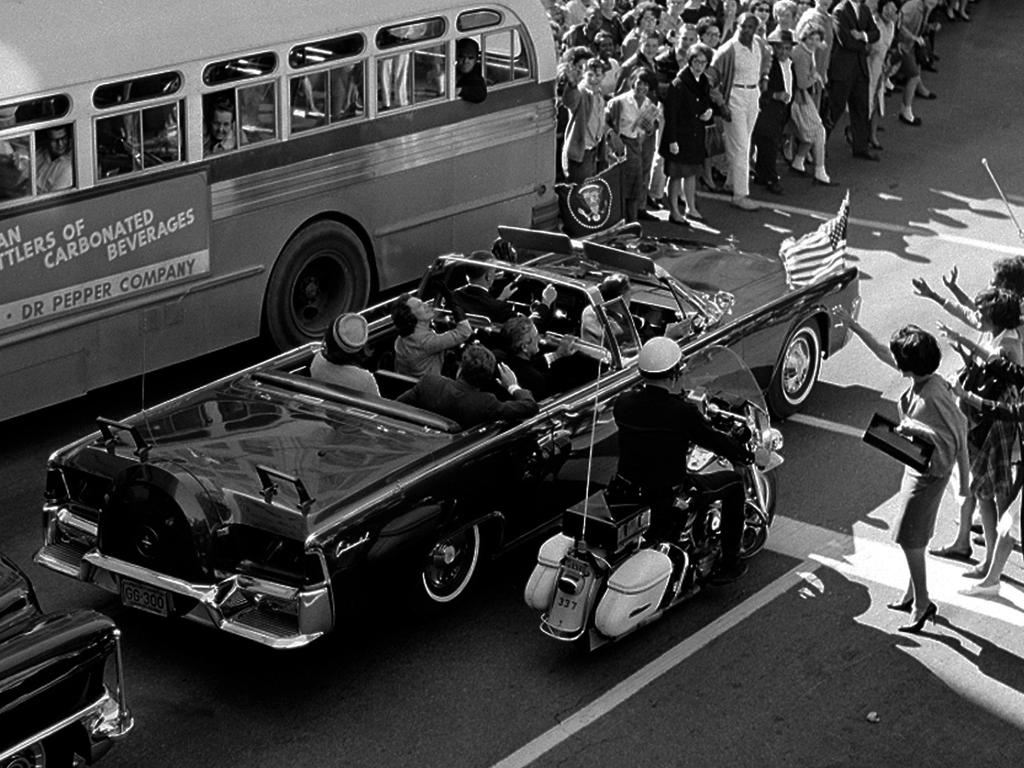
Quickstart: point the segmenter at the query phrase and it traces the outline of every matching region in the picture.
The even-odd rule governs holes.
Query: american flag
[[[850,200],[848,190],[836,216],[820,225],[814,232],[808,233],[797,239],[789,237],[781,244],[779,253],[785,267],[790,288],[798,288],[808,285],[844,268],[846,251]]]

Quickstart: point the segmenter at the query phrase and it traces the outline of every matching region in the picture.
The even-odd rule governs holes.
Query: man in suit
[[[491,421],[506,419],[521,420],[536,414],[539,408],[531,392],[519,386],[516,376],[506,364],[497,365],[492,352],[480,344],[472,344],[462,353],[457,381],[438,374],[427,374],[413,387],[398,398],[399,402],[422,408],[454,420],[464,429]],[[496,372],[498,383],[507,390],[512,400],[502,401],[489,391],[495,384]]]
[[[782,194],[782,188],[776,168],[776,162],[785,126],[789,118],[791,105],[794,93],[791,54],[793,46],[793,36],[791,31],[777,27],[767,38],[773,50],[773,56],[769,71],[768,84],[760,99],[760,111],[755,123],[752,140],[756,149],[755,182],[764,186],[774,194]]]
[[[851,134],[854,157],[867,160],[878,161],[880,156],[869,151],[868,144],[870,135],[869,114],[869,80],[867,58],[867,47],[880,39],[880,33],[872,18],[871,12],[861,0],[841,0],[832,13],[835,35],[835,39],[829,72],[828,94],[829,98],[829,110],[825,127],[830,132],[849,104]]]
[[[465,274],[469,282],[454,291],[453,298],[463,311],[469,314],[485,316],[495,323],[503,323],[515,314],[515,310],[507,300],[515,289],[515,283],[509,282],[498,296],[493,296],[491,290],[498,272],[492,264],[494,257],[490,251],[476,250],[469,257],[480,264],[466,267]]]

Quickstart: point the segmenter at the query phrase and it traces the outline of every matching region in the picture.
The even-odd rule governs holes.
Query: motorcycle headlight
[[[778,429],[770,428],[764,433],[764,447],[774,452],[778,452],[783,448],[784,440],[782,433]]]

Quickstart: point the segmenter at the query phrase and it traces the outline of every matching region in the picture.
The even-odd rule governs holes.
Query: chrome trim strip
[[[101,714],[103,710],[111,706],[119,706],[105,689],[104,692],[99,699],[82,709],[24,740],[5,752],[0,753],[0,761],[34,744],[45,739],[72,724],[83,720],[89,717]],[[118,709],[118,719],[121,724],[118,730],[107,733],[105,737],[113,739],[121,738],[132,729],[134,722],[130,716]]]
[[[94,538],[98,536],[98,524],[79,515],[74,513],[66,507],[60,507],[56,513],[56,518],[58,522],[70,528],[73,528],[89,535]]]
[[[236,178],[211,185],[212,220],[216,221],[283,201],[335,191],[340,187],[398,173],[438,162],[449,162],[453,156],[479,151],[550,132],[554,116],[554,102],[543,101],[382,141],[372,145],[347,149],[325,156]]]
[[[83,555],[83,561],[96,568],[123,576],[182,595],[205,602],[211,602],[217,590],[217,584],[197,585],[178,578],[156,573],[137,565],[115,558],[104,555],[96,550],[90,550]]]
[[[45,551],[45,546],[36,553],[33,559],[37,564],[76,579],[81,579],[79,566],[70,564],[51,555]]]

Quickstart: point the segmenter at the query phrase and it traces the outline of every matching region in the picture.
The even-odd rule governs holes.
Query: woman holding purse
[[[935,337],[915,325],[904,326],[893,334],[888,346],[881,343],[843,309],[838,314],[876,357],[911,380],[911,386],[901,395],[898,405],[900,419],[897,432],[926,440],[934,447],[928,468],[922,472],[906,466],[901,485],[901,515],[893,526],[895,542],[901,547],[907,562],[910,578],[901,600],[887,605],[891,610],[911,612],[911,622],[898,628],[900,632],[919,633],[927,621],[937,616],[937,607],[928,597],[925,549],[933,533],[937,514],[954,466],[958,467],[961,493],[967,492],[966,418],[958,408],[949,384],[936,373],[941,361],[941,351]]]
[[[826,134],[817,106],[823,86],[822,77],[816,65],[816,56],[820,54],[824,34],[821,27],[814,23],[808,23],[802,27],[799,45],[795,46],[791,55],[794,85],[794,96],[790,114],[798,141],[790,168],[799,175],[807,176],[806,161],[809,154],[813,152],[814,169],[813,176],[814,183],[826,186],[837,186],[825,170]]]

